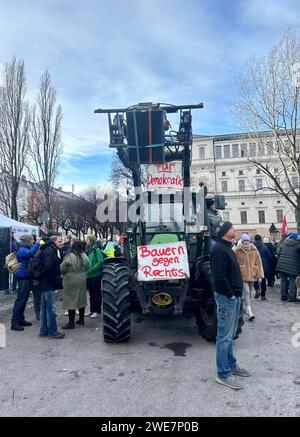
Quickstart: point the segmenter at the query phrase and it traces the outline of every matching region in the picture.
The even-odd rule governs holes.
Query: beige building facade
[[[257,233],[270,237],[269,227],[273,224],[279,231],[285,214],[289,232],[296,229],[294,213],[289,204],[284,198],[271,189],[272,181],[250,161],[249,157],[259,153],[259,159],[270,164],[273,172],[280,174],[281,169],[272,147],[272,135],[267,132],[261,134],[263,138],[263,146],[261,145],[262,141],[257,142],[248,134],[236,134],[212,136],[193,136],[191,177],[192,185],[197,186],[202,180],[208,188],[208,195],[223,194],[226,200],[226,209],[220,212],[224,220],[230,220],[238,231],[238,235],[243,232],[248,232],[253,235]],[[297,173],[292,170],[289,174],[294,188],[298,187],[299,182]],[[279,238],[278,234],[274,237]]]

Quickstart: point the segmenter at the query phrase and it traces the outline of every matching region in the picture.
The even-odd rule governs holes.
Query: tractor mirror
[[[217,195],[214,197],[215,201],[216,209],[221,210],[225,210],[225,199],[224,195]]]

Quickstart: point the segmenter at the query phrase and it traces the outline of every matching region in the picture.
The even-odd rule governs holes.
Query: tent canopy
[[[18,241],[21,235],[28,234],[35,235],[39,235],[39,227],[16,221],[2,214],[0,214],[0,227],[8,228],[12,228],[11,229],[14,234],[15,239]]]

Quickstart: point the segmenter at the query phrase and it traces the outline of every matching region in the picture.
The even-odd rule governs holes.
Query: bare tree
[[[29,137],[30,117],[29,104],[25,101],[26,89],[25,69],[23,60],[18,60],[14,57],[10,63],[6,63],[4,71],[3,83],[0,89],[0,191],[0,207],[3,212],[11,216],[11,218],[18,220],[18,213],[17,198],[21,176],[25,166],[29,145]]]
[[[299,113],[298,109],[300,84],[300,43],[293,32],[287,32],[279,43],[275,45],[269,54],[261,59],[252,59],[247,66],[245,73],[239,80],[239,97],[234,106],[234,113],[237,120],[242,127],[249,132],[249,139],[252,143],[248,155],[249,161],[264,174],[268,177],[266,186],[261,188],[273,191],[284,197],[294,212],[298,228],[300,231],[300,189],[299,183],[295,182],[295,175],[300,179],[299,133]]]
[[[143,166],[140,166],[134,163],[130,163],[127,156],[127,153],[120,148],[118,152],[114,157],[112,162],[110,179],[114,188],[124,187],[128,190],[130,190],[135,186],[145,186],[146,183],[145,170]]]
[[[51,228],[52,224],[52,213],[51,202],[52,192],[57,174],[60,155],[62,151],[61,130],[62,113],[61,106],[56,104],[56,90],[51,84],[49,71],[46,71],[41,78],[40,87],[36,102],[33,108],[31,133],[32,141],[30,149],[33,164],[29,168],[31,177],[38,185],[39,189],[43,192],[45,199],[45,209],[50,215],[49,227]]]

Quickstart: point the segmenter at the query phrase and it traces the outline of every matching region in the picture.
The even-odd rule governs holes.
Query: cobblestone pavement
[[[31,302],[26,317],[34,324],[23,332],[14,332],[9,329],[12,296],[7,298],[6,303],[0,310],[0,323],[4,323],[7,329],[7,347],[0,350],[0,416],[160,416],[186,417],[193,416],[300,416],[300,346],[300,305],[280,301],[278,287],[268,290],[268,302],[253,301],[253,311],[256,317],[255,321],[245,323],[241,337],[235,343],[235,350],[240,365],[251,371],[252,377],[243,379],[244,390],[236,392],[215,383],[215,345],[199,337],[194,318],[149,319],[138,313],[132,313],[132,338],[127,344],[111,345],[103,343],[101,331],[102,319],[87,319],[85,327],[78,327],[73,331],[67,331],[65,340],[53,340],[38,337],[38,323],[35,319]],[[58,300],[57,308],[59,325],[67,322]]]

